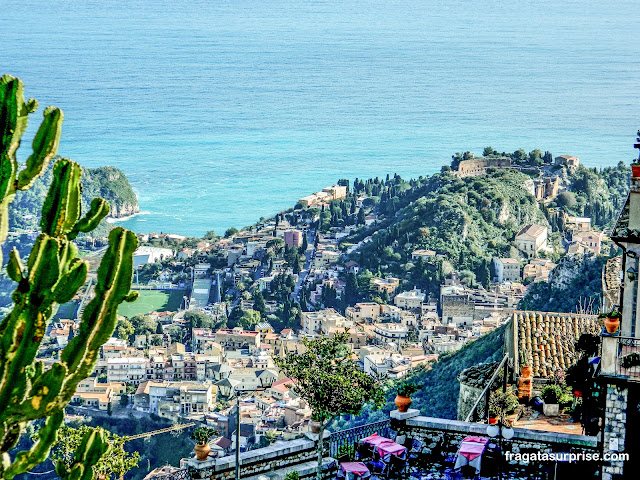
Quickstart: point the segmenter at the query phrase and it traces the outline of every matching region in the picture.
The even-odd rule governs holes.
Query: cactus
[[[78,383],[92,373],[102,344],[111,336],[116,324],[117,307],[124,301],[133,301],[138,294],[130,292],[133,269],[133,253],[137,246],[137,239],[132,232],[119,228],[113,229],[109,236],[109,245],[98,268],[95,295],[84,310],[78,333],[61,352],[60,360],[47,369],[35,358],[56,305],[71,300],[86,280],[89,264],[79,259],[77,246],[71,241],[81,232],[89,232],[108,214],[109,204],[101,199],[94,199],[86,215],[81,218],[80,185],[81,168],[67,158],[55,162],[53,180],[42,207],[41,233],[37,238],[25,266],[15,249],[9,255],[7,274],[18,284],[13,294],[14,309],[0,322],[0,477],[8,479],[25,472],[46,459],[64,417],[64,408],[72,398]],[[8,210],[17,190],[28,188],[36,177],[42,174],[57,151],[63,115],[60,110],[49,106],[44,113],[44,119],[33,142],[34,153],[28,158],[25,168],[19,173],[15,154],[27,124],[27,115],[35,110],[37,104],[34,99],[24,103],[22,81],[9,76],[2,76],[0,84],[0,244],[6,239],[8,231]],[[90,478],[91,467],[105,450],[100,436],[83,440],[75,457],[83,460],[85,467],[69,471],[68,478],[79,479]],[[38,439],[30,450],[18,453],[12,461],[8,451],[15,446],[27,423],[42,418],[46,420],[38,435]]]

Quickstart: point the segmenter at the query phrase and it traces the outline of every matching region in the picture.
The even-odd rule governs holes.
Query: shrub
[[[548,385],[543,389],[542,393],[542,397],[545,403],[550,404],[558,404],[563,392],[561,388],[557,385]]]

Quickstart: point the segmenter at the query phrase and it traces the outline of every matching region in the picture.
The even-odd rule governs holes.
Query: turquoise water
[[[457,151],[470,150],[479,153],[488,144],[499,150],[540,148],[579,156],[586,165],[601,167],[632,159],[634,134],[640,125],[640,42],[638,36],[640,9],[635,1],[411,1],[179,0],[79,1],[3,0],[0,18],[0,72],[22,77],[29,95],[64,109],[66,117],[60,153],[88,166],[114,165],[126,172],[138,194],[143,214],[122,223],[133,230],[202,234],[211,228],[221,233],[230,226],[242,226],[294,204],[297,199],[342,178],[382,176],[396,172],[406,177],[435,173]]]

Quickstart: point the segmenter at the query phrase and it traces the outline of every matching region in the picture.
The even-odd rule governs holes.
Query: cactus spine
[[[10,254],[6,273],[18,284],[13,294],[14,308],[0,323],[0,477],[9,479],[32,468],[46,458],[64,418],[64,408],[72,398],[78,383],[92,373],[101,346],[110,336],[115,328],[117,308],[122,301],[134,301],[137,295],[130,292],[133,269],[133,253],[137,246],[137,239],[132,232],[119,228],[113,229],[109,236],[109,246],[98,268],[95,295],[84,310],[78,333],[61,352],[60,360],[45,370],[43,363],[37,360],[37,353],[56,304],[70,301],[86,280],[89,264],[79,259],[77,247],[72,241],[78,233],[91,231],[109,213],[109,205],[104,199],[94,199],[86,215],[81,218],[81,170],[78,164],[61,158],[54,164],[53,179],[42,208],[41,233],[37,238],[25,266],[14,249]],[[33,142],[33,154],[28,158],[25,168],[19,173],[15,154],[27,124],[27,115],[37,108],[35,100],[24,101],[22,81],[6,75],[0,81],[0,244],[6,239],[8,231],[8,209],[17,191],[29,188],[35,178],[42,174],[57,151],[63,115],[59,109],[48,107],[44,112],[44,119]],[[95,436],[84,439],[76,456],[85,460],[85,467],[68,472],[70,478],[88,478],[91,474],[91,467],[105,450],[103,439]],[[8,453],[16,444],[27,422],[42,418],[46,420],[38,435],[38,439],[30,450],[18,453],[12,461]]]

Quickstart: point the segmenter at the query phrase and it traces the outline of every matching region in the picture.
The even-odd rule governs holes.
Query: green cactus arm
[[[43,204],[41,223],[42,232],[54,237],[63,236],[70,232],[77,222],[80,215],[81,205],[80,187],[81,169],[78,164],[67,159],[60,159],[55,164],[53,170],[53,180]]]
[[[24,268],[18,252],[15,246],[11,251],[9,260],[7,266],[7,271],[8,275],[13,281],[18,282],[23,279],[24,272]]]
[[[0,105],[4,108],[0,108],[0,148],[0,159],[2,163],[2,174],[0,186],[0,194],[3,196],[14,190],[15,170],[17,169],[16,152],[19,147],[21,138],[28,124],[28,114],[33,111],[34,101],[30,101],[28,105],[24,103],[24,88],[22,82],[18,79],[9,75],[5,75],[0,78]],[[7,163],[11,164],[14,175],[6,176],[7,168]]]
[[[117,320],[117,308],[124,301],[129,298],[133,271],[133,253],[137,247],[138,243],[136,235],[132,232],[119,227],[111,231],[109,237],[109,246],[102,259],[97,274],[97,283],[95,289],[95,296],[87,305],[83,313],[78,335],[71,340],[61,353],[61,362],[65,363],[71,375],[62,392],[62,401],[71,398],[78,382],[90,375],[98,358],[100,346],[105,343],[114,331]],[[85,340],[79,342],[80,337]]]
[[[70,267],[64,276],[60,279],[53,293],[55,302],[59,304],[63,304],[72,300],[75,294],[86,281],[88,270],[88,263],[75,258]]]
[[[89,232],[95,229],[102,220],[109,214],[110,206],[108,202],[101,198],[94,198],[91,203],[90,208],[86,215],[76,223],[71,232],[67,236],[71,241],[75,238],[79,232]]]
[[[27,160],[24,170],[19,173],[16,188],[20,190],[24,190],[30,187],[35,179],[43,174],[50,161],[55,155],[58,149],[61,134],[63,118],[63,114],[60,109],[53,107],[47,107],[42,114],[44,118],[33,141],[33,152]]]
[[[47,418],[43,426],[38,433],[38,439],[30,450],[19,452],[13,461],[4,471],[2,477],[7,480],[11,480],[17,475],[27,472],[43,461],[47,458],[52,445],[56,441],[58,429],[62,424],[64,419],[64,412],[60,411],[53,414]]]

